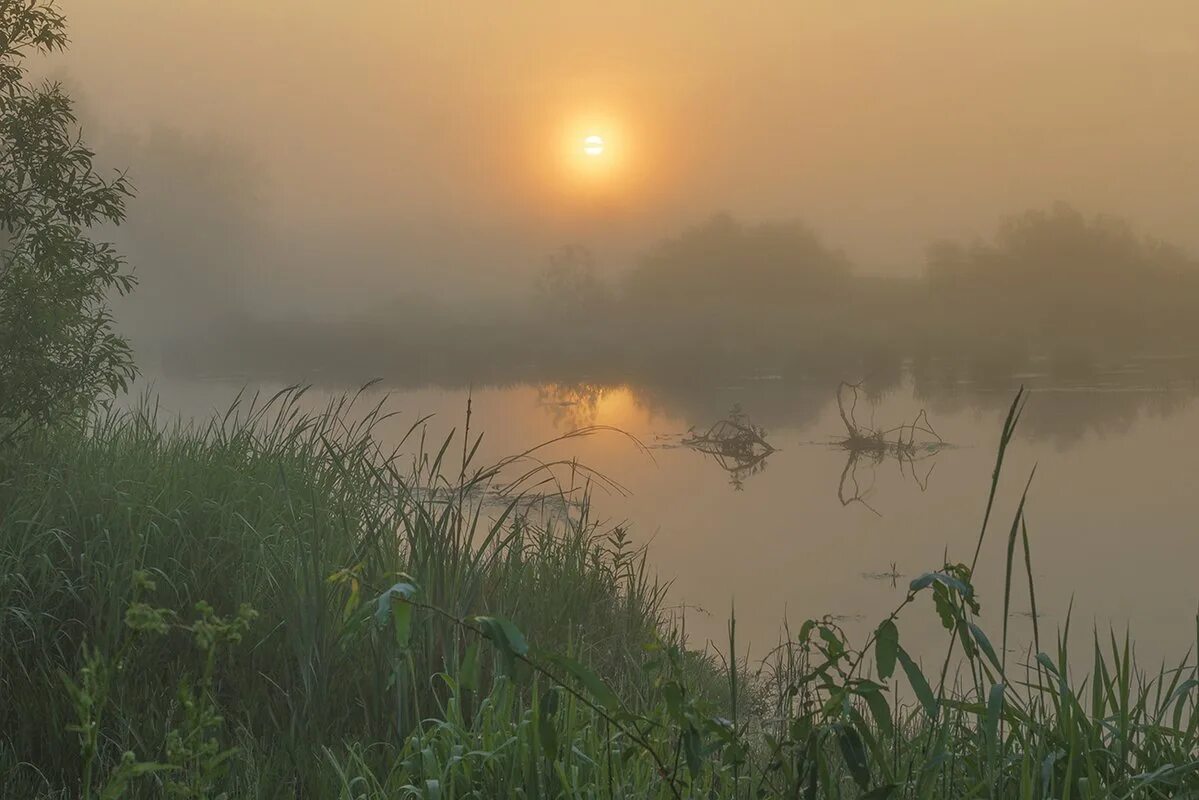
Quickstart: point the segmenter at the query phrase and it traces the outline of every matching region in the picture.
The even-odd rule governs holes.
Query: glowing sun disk
[[[589,135],[583,141],[583,152],[589,156],[600,156],[604,151],[604,140],[599,135]]]

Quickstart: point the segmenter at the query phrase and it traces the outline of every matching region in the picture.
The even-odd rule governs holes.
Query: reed
[[[590,515],[589,492],[615,483],[537,448],[492,465],[476,465],[481,440],[468,427],[427,448],[417,419],[394,449],[383,450],[376,430],[390,415],[363,392],[310,412],[302,389],[267,398],[245,397],[207,425],[166,424],[151,403],[99,416],[88,430],[47,430],[0,448],[0,795],[7,797],[227,797],[942,798],[1199,798],[1199,669],[1192,649],[1175,664],[1150,669],[1137,663],[1130,637],[1093,631],[1090,663],[1072,666],[1069,623],[1051,639],[1035,620],[1034,539],[1021,501],[1008,527],[1003,619],[1014,595],[1027,590],[1034,613],[1034,646],[1019,664],[1008,658],[1006,622],[993,645],[971,580],[979,563],[946,563],[912,581],[902,602],[858,645],[829,617],[784,626],[778,646],[755,664],[739,653],[733,613],[725,652],[691,650],[664,607],[665,589],[623,527],[608,527]],[[905,647],[903,623],[923,595],[931,595],[948,643],[938,670],[927,671]],[[978,544],[989,534],[1004,459],[1023,407],[1018,395],[1004,425]]]

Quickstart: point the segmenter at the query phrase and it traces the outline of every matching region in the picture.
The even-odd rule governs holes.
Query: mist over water
[[[375,377],[407,420],[433,411],[432,431],[460,425],[468,395],[495,457],[583,425],[616,425],[647,443],[653,458],[597,435],[565,451],[616,478],[631,494],[597,497],[601,513],[628,520],[680,602],[705,607],[689,625],[705,636],[719,631],[732,596],[759,640],[771,638],[783,613],[876,617],[908,574],[968,547],[979,519],[1001,421],[1019,385],[1034,390],[1019,431],[1012,483],[1041,463],[1030,506],[1043,570],[1062,585],[1047,607],[1062,615],[1071,588],[1089,619],[1133,619],[1147,646],[1185,625],[1193,599],[1148,555],[1173,549],[1173,565],[1197,555],[1187,533],[1195,509],[1183,477],[1193,473],[1199,284],[1199,162],[1199,15],[1191,3],[909,3],[860,10],[823,2],[746,9],[737,4],[584,7],[389,4],[129,2],[64,4],[76,45],[42,65],[80,96],[85,130],[106,166],[128,168],[137,191],[126,225],[107,232],[139,275],[138,292],[116,305],[146,379],[172,411],[199,416],[228,405],[239,389],[313,383],[318,394],[351,391]],[[943,447],[902,453],[889,445],[855,457],[835,443],[848,433],[835,401],[840,382],[861,383],[857,423],[880,432],[924,418]],[[579,154],[583,135],[604,134],[606,162]],[[1118,583],[1135,588],[1137,607],[1126,610],[1102,588]],[[1152,540],[1138,535],[1143,509],[1152,508]]]

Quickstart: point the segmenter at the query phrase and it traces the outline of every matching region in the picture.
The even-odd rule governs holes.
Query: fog
[[[1199,10],[1190,2],[908,2],[850,7],[838,2],[755,4],[364,3],[75,0],[62,4],[72,30],[72,48],[42,65],[79,97],[87,135],[105,163],[128,168],[140,194],[116,238],[142,282],[119,316],[143,355],[197,363],[255,338],[259,358],[282,369],[305,366],[279,358],[276,349],[344,362],[347,349],[362,354],[346,371],[369,378],[412,350],[412,337],[459,341],[434,361],[471,367],[504,346],[521,349],[529,316],[572,329],[552,361],[603,345],[614,317],[596,312],[615,303],[621,328],[678,359],[703,330],[729,347],[729,332],[758,321],[764,293],[791,324],[773,327],[772,336],[807,337],[804,352],[853,339],[858,360],[878,342],[913,351],[964,327],[978,333],[976,307],[996,299],[973,265],[1024,259],[1009,221],[1035,208],[1060,232],[1129,228],[1111,271],[1153,260],[1136,285],[1189,269],[1186,252],[1199,251]],[[1025,350],[1072,297],[1010,283],[1005,299],[1037,294],[1041,307],[990,316],[983,341]],[[1078,301],[1113,309],[1128,287],[1118,280],[1089,281],[1094,248],[1075,239],[1064,251],[1077,262],[1055,286],[1090,284]],[[608,147],[602,168],[583,163],[576,144],[587,131],[603,131]],[[1071,347],[1102,332],[1063,322],[1051,333]],[[1179,334],[1181,319],[1142,333],[1148,348]],[[1178,293],[1148,289],[1128,321]],[[970,281],[934,280],[952,261]],[[1032,259],[1054,272],[1053,243]],[[238,369],[228,358],[209,358],[215,369]],[[491,350],[468,346],[483,329]],[[988,246],[1009,254],[987,261]]]

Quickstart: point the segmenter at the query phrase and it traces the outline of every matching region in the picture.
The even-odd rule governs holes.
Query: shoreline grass
[[[903,602],[859,648],[828,617],[805,621],[757,666],[738,660],[734,617],[724,653],[691,651],[665,614],[665,589],[623,528],[608,528],[590,516],[585,487],[604,478],[574,467],[576,485],[555,485],[535,449],[494,466],[474,466],[479,440],[468,428],[412,460],[400,447],[424,451],[419,420],[395,450],[383,451],[372,432],[388,413],[359,394],[308,414],[299,389],[265,399],[245,399],[205,426],[163,425],[151,404],[100,416],[88,430],[45,430],[0,449],[0,795],[16,797],[594,797],[1033,798],[1180,797],[1199,790],[1199,670],[1191,654],[1170,670],[1137,667],[1129,640],[1099,642],[1084,678],[1074,679],[1068,657],[1069,622],[1052,652],[1033,652],[1025,665],[1008,664],[1005,629],[994,647],[971,582],[975,565],[948,563],[914,580]],[[931,594],[949,642],[940,673],[923,668],[901,644],[902,617],[919,595]],[[1031,548],[1022,506],[1009,527],[1003,611],[1031,568]],[[570,496],[563,513],[530,514],[521,493],[545,483]],[[987,533],[1004,454],[1020,417],[1019,396],[1005,424],[980,539]],[[506,469],[509,504],[488,515],[481,499]]]

